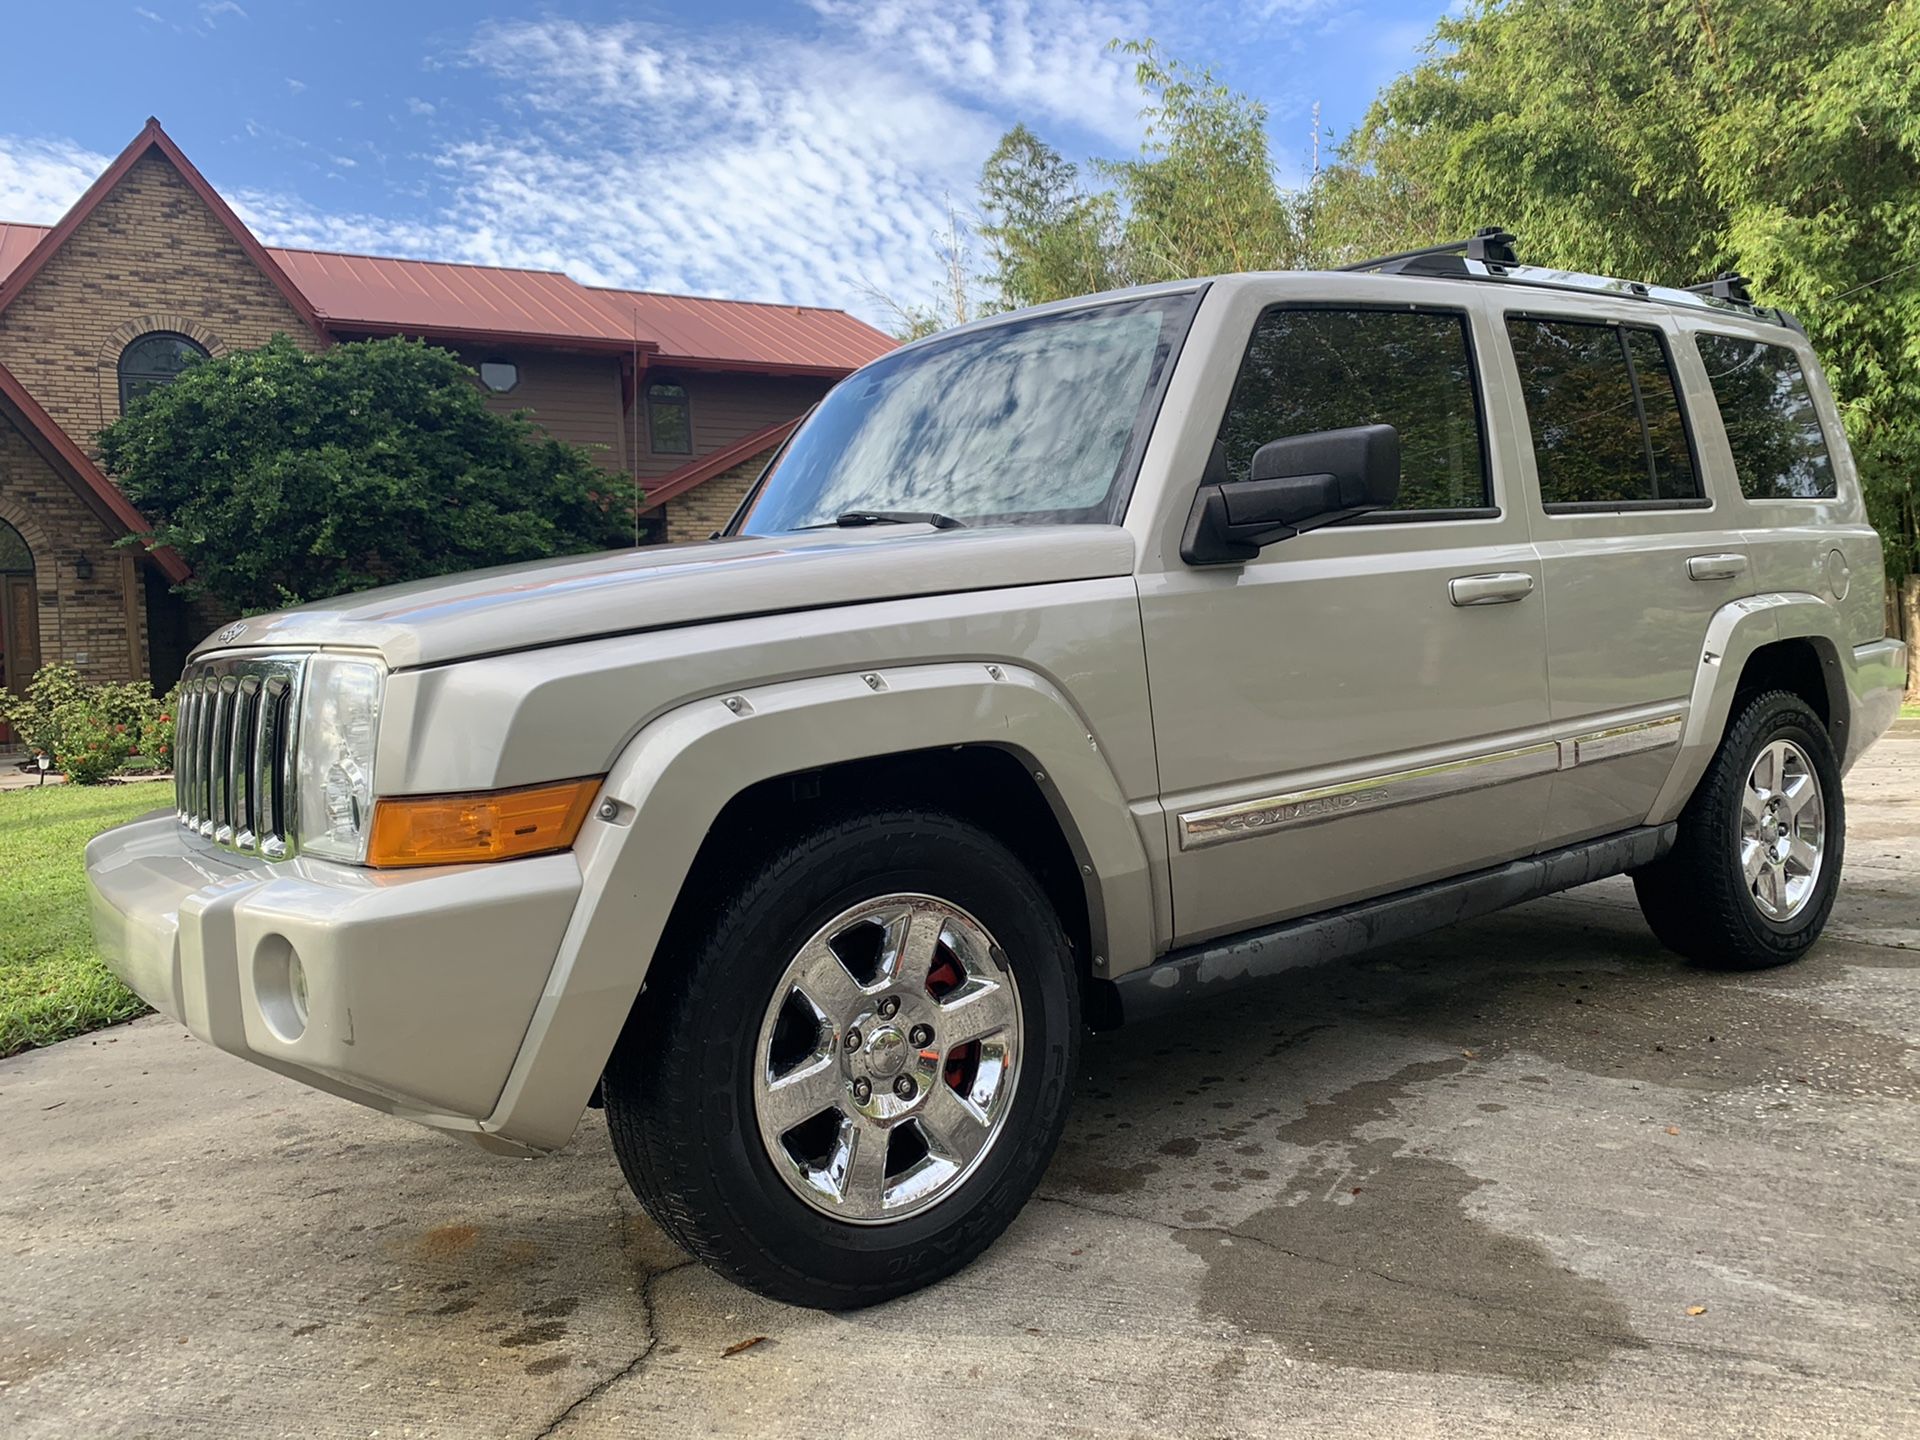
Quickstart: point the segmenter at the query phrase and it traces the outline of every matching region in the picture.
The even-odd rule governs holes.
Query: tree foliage
[[[1315,195],[1316,253],[1333,260],[1451,237],[1492,222],[1515,230],[1527,261],[1680,284],[1733,268],[1751,277],[1757,299],[1794,310],[1806,324],[1845,413],[1855,456],[1896,574],[1920,566],[1913,473],[1920,460],[1920,52],[1920,6],[1900,0],[1488,0],[1438,24],[1425,61],[1387,87]]]
[[[583,449],[548,439],[523,416],[495,414],[457,356],[401,338],[344,344],[311,355],[279,336],[265,347],[202,362],[136,404],[99,437],[106,464],[122,488],[155,522],[149,542],[173,546],[194,569],[192,586],[243,612],[481,566],[614,546],[629,538],[626,507],[606,495],[609,478]]]

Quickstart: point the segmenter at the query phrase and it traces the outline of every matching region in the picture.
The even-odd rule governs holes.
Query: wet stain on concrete
[[[1199,1141],[1191,1137],[1178,1137],[1167,1141],[1158,1147],[1161,1154],[1179,1157],[1192,1157],[1199,1152]]]
[[[1440,1158],[1408,1152],[1399,1136],[1359,1140],[1355,1130],[1395,1116],[1394,1103],[1416,1087],[1459,1072],[1464,1060],[1415,1064],[1386,1079],[1354,1085],[1281,1128],[1280,1138],[1315,1151],[1284,1200],[1257,1211],[1229,1230],[1201,1227],[1179,1232],[1178,1241],[1207,1266],[1198,1292],[1201,1310],[1274,1340],[1301,1358],[1368,1369],[1562,1379],[1589,1372],[1618,1350],[1645,1348],[1630,1326],[1627,1308],[1602,1283],[1576,1275],[1533,1241],[1504,1233],[1471,1217],[1464,1203],[1484,1182]]]
[[[1048,1182],[1089,1195],[1115,1195],[1141,1190],[1149,1177],[1159,1172],[1160,1165],[1146,1160],[1126,1167],[1107,1163],[1088,1147],[1079,1143],[1063,1142],[1048,1174]]]
[[[544,1375],[558,1372],[571,1366],[574,1362],[572,1355],[560,1354],[542,1358],[531,1362],[524,1367],[525,1373],[532,1375]]]
[[[525,1310],[523,1314],[529,1318],[562,1318],[572,1314],[579,1306],[578,1298],[566,1297],[549,1301]]]
[[[434,1309],[431,1313],[436,1316],[447,1317],[464,1313],[475,1308],[477,1302],[469,1299],[458,1299],[444,1304]]]
[[[503,1337],[498,1342],[501,1348],[521,1348],[552,1343],[564,1337],[568,1332],[568,1326],[558,1321],[550,1321],[526,1326]]]

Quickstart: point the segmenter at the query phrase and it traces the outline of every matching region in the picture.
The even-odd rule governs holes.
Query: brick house
[[[92,679],[172,681],[188,646],[222,618],[174,593],[190,573],[178,554],[114,545],[147,523],[101,470],[95,436],[128,402],[198,357],[258,346],[280,333],[313,350],[343,340],[404,334],[448,347],[468,362],[496,408],[523,411],[555,437],[585,446],[623,484],[644,489],[639,522],[644,542],[701,538],[726,519],[772,450],[836,380],[892,347],[891,338],[840,311],[594,288],[559,273],[269,248],[258,241],[152,119],[63,219],[51,227],[0,223],[0,685],[18,689],[41,663],[70,660]]]

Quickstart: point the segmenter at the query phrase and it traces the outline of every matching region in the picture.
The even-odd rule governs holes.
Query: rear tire
[[[907,809],[844,818],[816,829],[722,889],[695,917],[678,916],[603,1079],[607,1121],[619,1164],[648,1212],[673,1239],[722,1275],[780,1301],[832,1310],[870,1305],[922,1287],[969,1264],[1004,1230],[1037,1185],[1064,1128],[1080,1030],[1079,993],[1070,947],[1059,920],[1030,872],[990,834],[948,815]]]
[[[1649,925],[1663,944],[1703,967],[1758,970],[1799,959],[1820,935],[1836,897],[1844,851],[1844,806],[1839,768],[1825,725],[1804,701],[1787,691],[1769,691],[1748,698],[1732,718],[1720,746],[1680,817],[1676,845],[1661,861],[1634,873],[1635,892]]]

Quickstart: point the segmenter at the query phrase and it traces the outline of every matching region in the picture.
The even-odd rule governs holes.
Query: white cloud
[[[51,225],[62,215],[110,163],[110,158],[69,141],[0,136],[0,220]]]
[[[410,114],[421,116],[430,116],[436,113],[436,106],[432,103],[418,97],[407,97],[406,106]]]
[[[248,13],[234,0],[206,0],[198,8],[198,13],[203,23],[209,28],[215,27],[222,17],[231,16],[244,20],[248,18]]]

